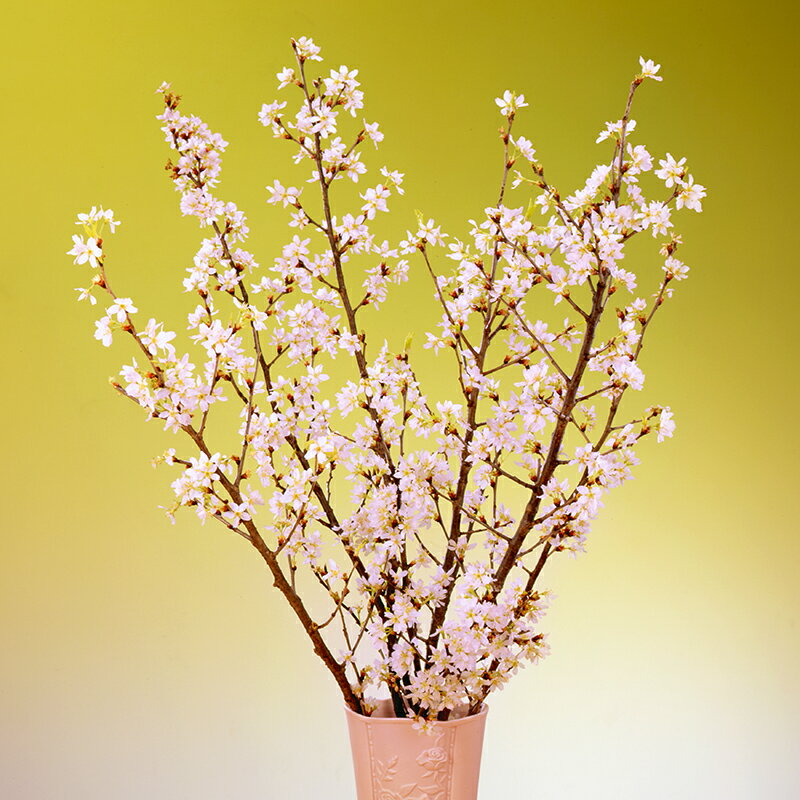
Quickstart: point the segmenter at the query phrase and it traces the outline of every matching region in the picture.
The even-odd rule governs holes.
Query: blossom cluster
[[[606,494],[632,477],[639,440],[652,433],[661,443],[676,427],[670,407],[650,406],[630,420],[617,419],[624,394],[644,387],[640,355],[651,321],[689,270],[677,257],[676,210],[701,211],[705,190],[688,172],[685,158],[655,159],[643,145],[630,142],[637,125],[629,114],[635,90],[646,79],[660,81],[659,66],[642,58],[621,120],[608,122],[596,140],[612,151],[573,193],[562,195],[547,179],[530,140],[511,133],[525,96],[509,90],[495,101],[505,122],[500,135],[505,157],[499,195],[458,239],[424,216],[399,242],[380,241],[373,226],[403,189],[404,174],[383,165],[371,182],[363,144],[379,147],[384,133],[362,117],[364,98],[356,71],[343,65],[315,78],[307,72],[321,57],[317,44],[305,37],[291,41],[296,62],[276,74],[286,99],[264,103],[257,118],[273,137],[288,142],[303,176],[296,186],[274,179],[266,185],[265,202],[287,213],[290,236],[265,268],[246,247],[249,231],[246,215],[217,193],[226,141],[195,116],[185,114],[169,84],[163,84],[162,131],[173,154],[167,165],[183,214],[196,217],[204,234],[182,286],[197,299],[186,326],[199,360],[176,349],[176,334],[154,318],[140,324],[133,299],[115,295],[108,281],[103,231],[118,226],[112,211],[95,208],[80,217],[70,256],[93,271],[90,286],[77,291],[92,302],[104,292],[111,300],[96,325],[96,338],[108,347],[120,331],[133,338],[138,351],[113,386],[168,429],[187,436],[194,451],[183,458],[173,447],[159,460],[180,469],[169,514],[188,506],[202,519],[214,518],[255,546],[352,708],[367,711],[374,693],[388,691],[397,714],[443,720],[459,705],[473,713],[525,663],[540,659],[549,649],[539,624],[549,597],[537,584],[546,562],[557,552],[580,553]],[[365,315],[387,302],[392,285],[407,281],[412,263],[429,275],[441,315],[436,329],[427,332],[426,349],[453,357],[453,391],[443,400],[423,391],[408,349],[369,351]],[[233,452],[213,448],[207,423],[213,407],[226,400],[239,408],[238,448]],[[624,260],[627,241],[645,231],[657,240],[661,271],[632,271]],[[330,187],[345,178],[359,187],[353,207],[335,207]],[[344,358],[351,374],[335,386],[332,364]],[[644,194],[654,178],[661,195]]]

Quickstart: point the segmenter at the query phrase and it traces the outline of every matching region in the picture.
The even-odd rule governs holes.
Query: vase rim
[[[414,724],[415,720],[411,718],[400,718],[392,716],[372,716],[353,711],[350,707],[345,704],[344,708],[347,715],[352,718],[361,720],[370,724],[397,724],[401,725],[406,724]],[[488,705],[484,702],[480,709],[476,714],[465,716],[450,720],[432,720],[431,722],[437,726],[456,727],[476,721],[487,715],[488,711]]]

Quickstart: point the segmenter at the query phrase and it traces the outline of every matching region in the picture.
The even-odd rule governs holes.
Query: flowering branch
[[[356,72],[344,66],[325,77],[309,78],[309,65],[322,59],[313,40],[292,40],[295,64],[278,72],[279,88],[300,89],[296,113],[286,113],[287,101],[264,104],[258,119],[293,150],[295,164],[309,166],[316,197],[273,180],[266,201],[287,209],[294,232],[272,265],[263,269],[244,247],[249,231],[244,213],[215,195],[227,142],[198,118],[179,111],[180,98],[164,83],[162,129],[175,157],[166,166],[180,196],[180,209],[207,230],[182,285],[199,298],[187,326],[203,362],[175,350],[175,334],[153,319],[137,329],[135,304],[109,287],[103,231],[118,226],[111,211],[94,208],[77,219],[85,234],[74,236],[70,256],[94,270],[91,284],[78,295],[94,304],[99,290],[111,298],[94,336],[108,347],[119,330],[133,338],[138,359],[123,368],[113,388],[192,442],[197,455],[180,459],[172,448],[157,460],[180,469],[170,516],[182,506],[221,523],[253,545],[351,708],[368,714],[375,692],[389,693],[397,716],[444,720],[460,705],[472,713],[523,664],[547,654],[546,636],[537,630],[548,596],[536,587],[546,563],[557,552],[579,553],[606,492],[627,480],[638,462],[633,445],[653,432],[661,442],[675,431],[669,407],[651,407],[624,424],[616,422],[623,396],[644,384],[639,358],[651,321],[689,270],[675,255],[681,240],[673,231],[672,211],[700,208],[705,191],[669,153],[654,174],[672,192],[665,201],[646,200],[642,187],[654,163],[644,146],[628,144],[637,124],[630,116],[636,89],[647,78],[659,80],[657,64],[644,60],[630,88],[622,120],[607,123],[597,141],[614,140],[612,158],[594,168],[582,188],[565,196],[546,179],[530,140],[511,133],[525,96],[507,90],[496,102],[506,122],[500,131],[503,163],[497,202],[472,225],[467,241],[452,239],[430,218],[395,245],[377,242],[371,224],[402,189],[403,175],[382,167],[380,182],[359,194],[362,205],[343,211],[333,205],[332,185],[367,175],[362,146],[384,139],[376,123],[360,122],[352,139],[342,139],[343,120],[365,107]],[[434,403],[423,391],[408,350],[368,352],[363,316],[386,302],[392,284],[408,280],[408,256],[420,256],[442,314],[437,333],[428,332],[426,348],[453,352],[457,385],[454,399]],[[622,266],[626,241],[647,230],[662,241],[663,275],[650,302],[634,295],[639,277]],[[209,422],[213,407],[232,398],[240,411],[239,443],[228,453],[210,446]],[[528,315],[545,298],[568,312],[560,327]],[[352,364],[351,377],[326,393],[329,366],[339,358]],[[446,243],[453,270],[436,271],[434,251]],[[520,515],[513,508],[520,489],[526,494]],[[519,189],[528,208],[508,203]],[[611,311],[624,292],[635,296]],[[528,176],[514,168],[527,161]],[[547,221],[534,223],[537,207]]]

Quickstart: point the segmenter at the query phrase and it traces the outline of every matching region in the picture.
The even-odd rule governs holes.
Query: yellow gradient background
[[[376,161],[406,173],[406,196],[391,216],[396,236],[412,225],[417,207],[457,236],[495,199],[500,161],[494,98],[508,87],[525,93],[531,107],[519,115],[517,132],[532,139],[552,181],[569,192],[606,153],[593,140],[606,120],[618,119],[640,55],[660,61],[665,82],[644,84],[636,102],[637,142],[683,157],[709,193],[703,215],[678,214],[690,276],[656,324],[642,362],[649,381],[640,401],[671,404],[679,426],[674,441],[643,444],[636,479],[610,496],[583,557],[549,565],[543,583],[557,594],[545,622],[553,654],[492,698],[482,773],[482,800],[708,800],[789,800],[800,796],[800,691],[797,366],[797,11],[794,3],[524,3],[342,3],[208,2],[48,3],[35,0],[5,9],[2,36],[3,277],[0,287],[3,338],[2,533],[0,540],[0,797],[4,800],[353,799],[348,747],[339,695],[247,544],[184,513],[173,528],[157,506],[170,503],[172,472],[150,469],[150,458],[178,442],[105,384],[132,352],[125,343],[108,351],[92,339],[95,310],[74,301],[87,273],[66,257],[76,213],[98,203],[113,208],[124,223],[109,245],[115,291],[134,297],[143,320],[154,316],[178,327],[187,302],[179,284],[201,237],[193,220],[180,218],[176,194],[161,168],[168,154],[156,121],[159,82],[171,79],[185,106],[230,141],[220,193],[248,213],[257,257],[268,264],[288,234],[282,216],[264,204],[266,183],[292,175],[288,147],[271,139],[255,118],[261,103],[276,98],[274,73],[290,61],[289,37],[309,34],[323,47],[324,67],[358,67],[367,97],[366,118],[380,121],[387,138]],[[380,318],[398,337],[433,324],[429,287],[420,271]]]

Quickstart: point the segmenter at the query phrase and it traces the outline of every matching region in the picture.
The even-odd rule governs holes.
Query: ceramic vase
[[[368,717],[346,709],[353,759],[358,800],[476,800],[487,708],[472,716],[433,723],[433,731],[428,733],[415,729],[413,720],[395,718],[390,701],[381,702],[374,714]]]

